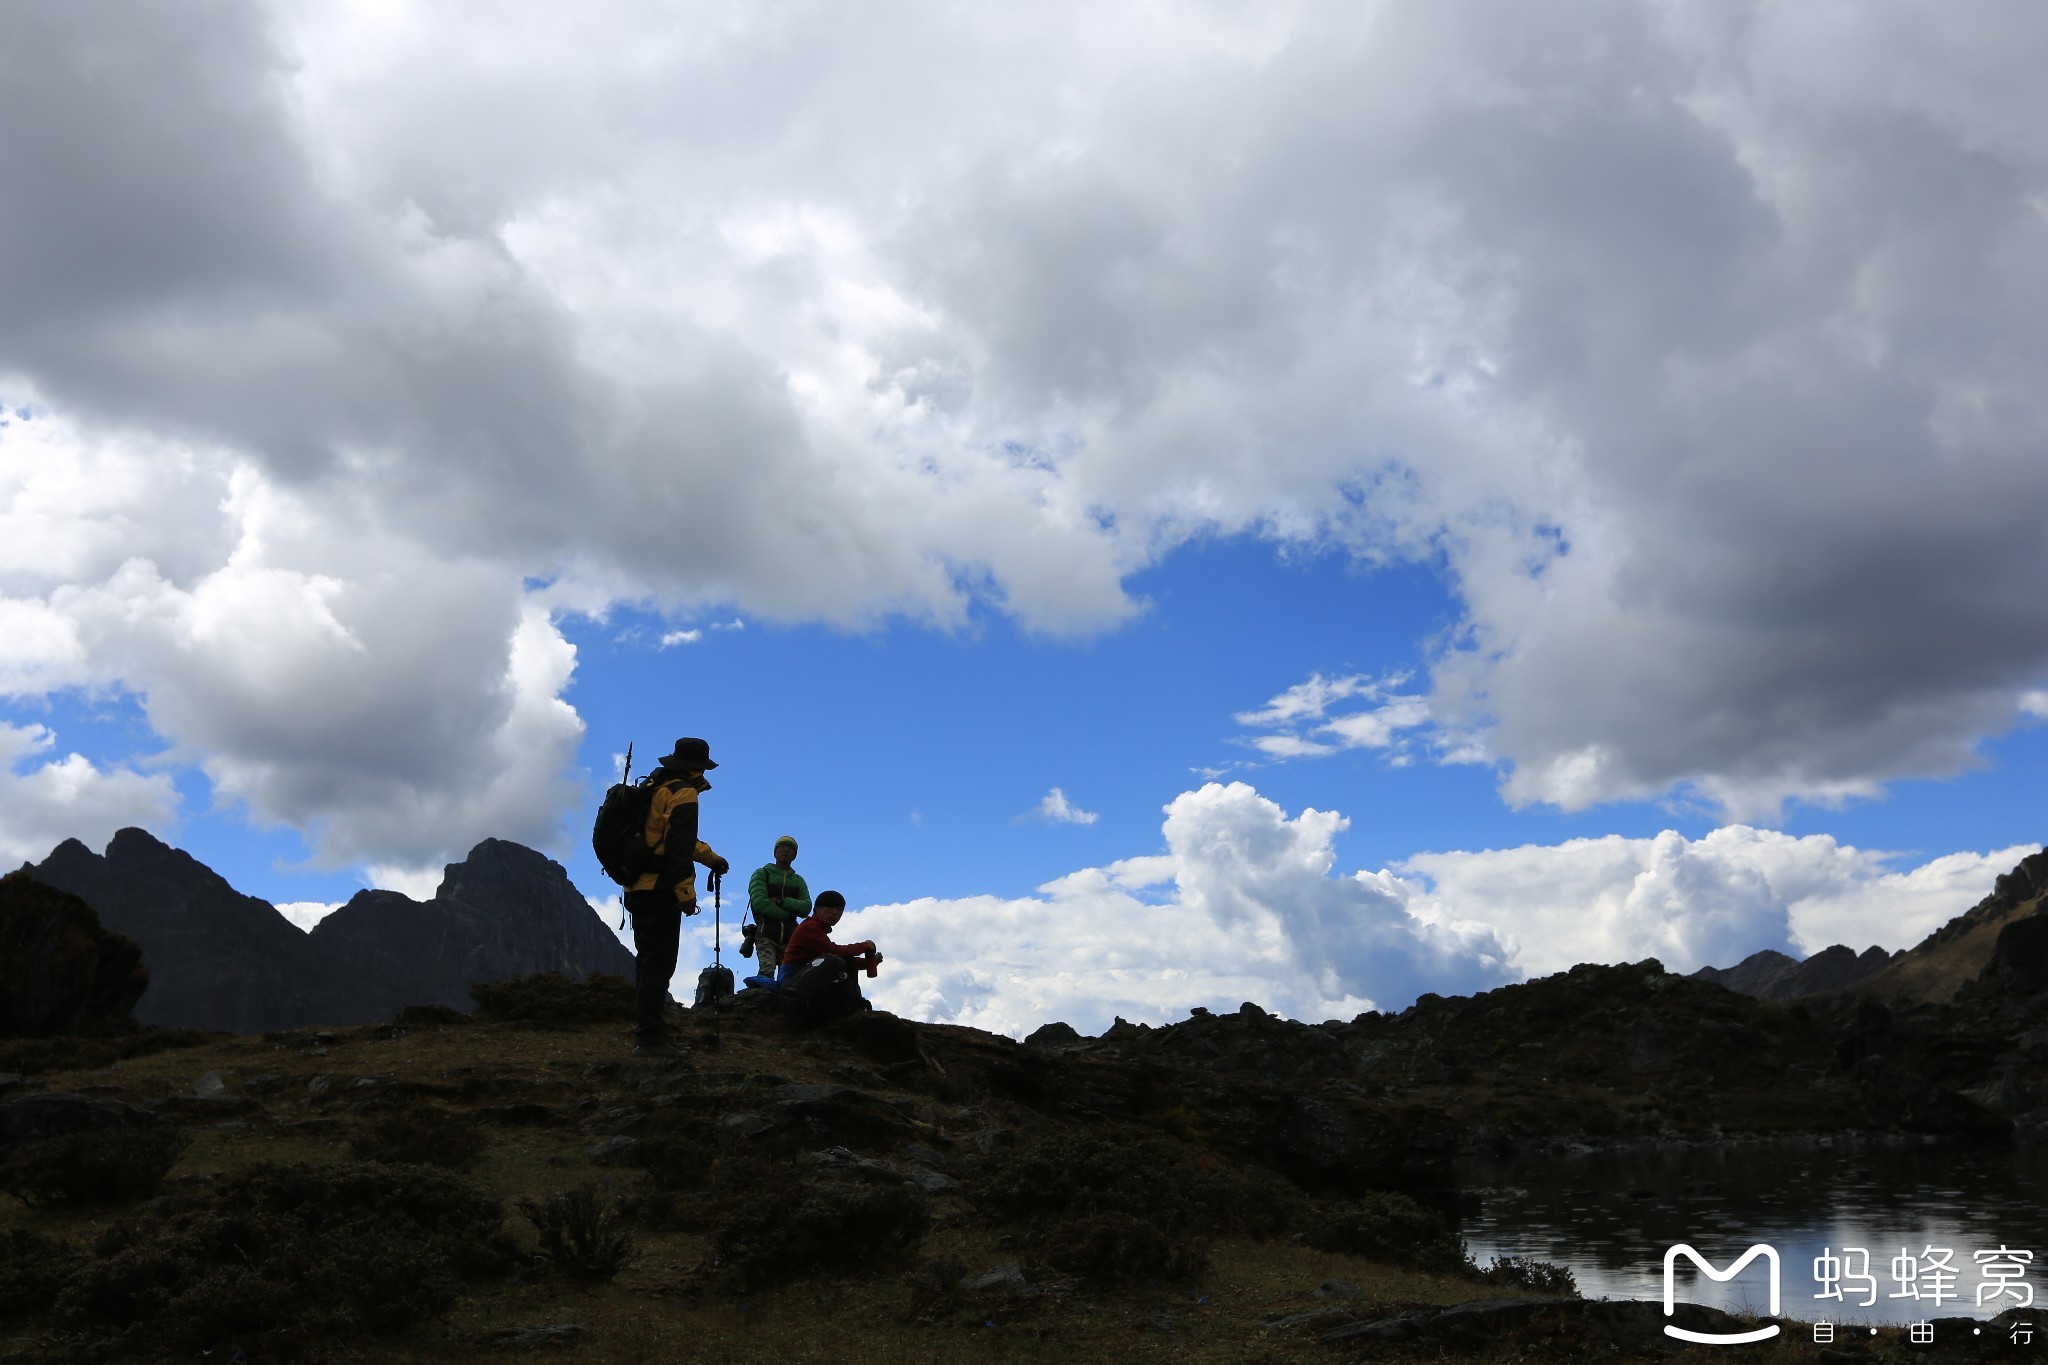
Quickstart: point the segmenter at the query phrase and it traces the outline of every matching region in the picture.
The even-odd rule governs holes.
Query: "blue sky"
[[[365,884],[428,892],[443,864],[487,836],[544,846],[602,903],[582,832],[617,754],[703,735],[721,761],[705,834],[743,868],[791,831],[814,886],[837,885],[893,959],[879,996],[904,1012],[1019,1032],[1055,1014],[1085,1026],[1243,999],[1313,1018],[1591,961],[1658,955],[1683,970],[1765,948],[1913,943],[2040,840],[2048,706],[2048,421],[2037,379],[2048,359],[2048,153],[2032,11],[1737,12],[1710,5],[1460,3],[1419,9],[1041,6],[1024,12],[692,10],[616,4],[508,17],[486,52],[456,15],[401,3],[292,7],[249,1],[173,20],[144,5],[116,31],[59,9],[31,13],[0,95],[0,724],[0,853],[22,859],[140,822],[306,922]]]
[[[1342,870],[1379,869],[1421,852],[1495,849],[1612,835],[1702,837],[1723,822],[1699,801],[1675,796],[1565,813],[1548,804],[1516,810],[1500,797],[1495,764],[1390,763],[1385,752],[1365,748],[1294,762],[1269,760],[1233,719],[1308,677],[1420,672],[1426,643],[1456,620],[1456,605],[1430,566],[1363,567],[1334,554],[1287,554],[1249,537],[1191,545],[1130,583],[1147,609],[1114,635],[1075,642],[1035,636],[994,614],[952,631],[894,623],[865,630],[768,624],[726,614],[687,623],[622,606],[601,619],[568,615],[561,628],[578,653],[575,679],[565,693],[588,727],[576,754],[588,800],[563,811],[563,838],[547,848],[591,896],[612,894],[581,836],[615,758],[633,741],[637,775],[682,732],[710,737],[722,766],[705,807],[705,836],[744,869],[765,861],[772,839],[793,831],[803,843],[801,871],[863,904],[920,897],[1019,896],[1073,869],[1161,851],[1160,812],[1167,801],[1211,775],[1249,782],[1286,809],[1337,809],[1352,822],[1333,842]],[[1791,801],[1776,828],[1896,854],[1902,866],[1936,854],[2024,845],[2039,832],[2040,793],[2048,780],[2048,728],[2033,723],[1983,743],[1981,766],[1965,775],[1890,783],[1881,797],[1831,807]],[[216,809],[203,773],[177,767],[179,821],[159,830],[243,888],[277,902],[343,901],[366,883],[362,868],[319,869],[296,829],[255,830],[244,809]],[[6,706],[9,722],[49,726],[67,751],[113,766],[160,748],[133,696],[70,691]],[[1036,813],[1054,786],[1093,821],[1057,823]],[[692,631],[696,640],[662,647],[661,637]]]

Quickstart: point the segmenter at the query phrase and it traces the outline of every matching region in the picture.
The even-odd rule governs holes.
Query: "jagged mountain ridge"
[[[1788,1001],[1848,987],[1878,972],[1899,956],[1873,944],[1860,955],[1846,945],[1836,944],[1801,961],[1769,948],[1754,954],[1730,968],[1702,967],[1690,975],[1743,994],[1766,1000]]]
[[[406,1004],[440,1003],[467,1011],[471,983],[554,969],[575,979],[599,970],[630,976],[633,960],[552,860],[519,844],[488,838],[447,869],[434,898],[423,903],[390,891],[362,891],[307,934],[265,901],[242,894],[204,864],[135,827],[118,831],[102,856],[75,839],[63,842],[43,863],[26,868],[35,879],[85,899],[107,928],[141,944],[151,983],[134,1013],[144,1024],[257,1032],[311,1025],[351,1025],[385,1019]]]
[[[1890,953],[1874,945],[1859,955],[1845,945],[1836,944],[1800,962],[1774,950],[1763,950],[1728,968],[1703,967],[1690,975],[1742,994],[1774,1001],[1808,999],[1838,992],[1896,1003],[1938,1003],[1951,1001],[1987,970],[2004,930],[2013,923],[2042,914],[2048,906],[2048,848],[2030,855],[1996,880],[1993,892],[1969,910],[1940,926],[1911,948]]]

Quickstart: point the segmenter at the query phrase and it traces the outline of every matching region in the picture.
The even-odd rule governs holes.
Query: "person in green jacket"
[[[774,862],[755,870],[749,881],[749,902],[756,924],[753,946],[761,975],[773,979],[782,951],[797,923],[811,912],[811,900],[807,885],[792,866],[798,850],[797,840],[785,834],[774,844]]]

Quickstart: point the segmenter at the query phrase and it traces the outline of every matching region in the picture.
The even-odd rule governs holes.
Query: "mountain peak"
[[[132,858],[177,853],[185,857],[189,856],[158,839],[141,827],[124,827],[115,833],[106,848],[106,856],[112,859]]]
[[[633,959],[569,881],[565,870],[542,854],[508,840],[484,839],[463,862],[450,864],[436,898],[422,903],[395,892],[361,892],[307,934],[268,903],[243,894],[202,862],[137,827],[117,832],[103,857],[69,839],[32,872],[38,879],[85,899],[107,927],[140,943],[154,983],[136,1011],[142,1023],[252,1032],[310,1024],[348,1024],[388,1017],[404,1004],[438,1002],[468,1009],[470,984],[548,969],[579,977],[595,970],[630,975]]]

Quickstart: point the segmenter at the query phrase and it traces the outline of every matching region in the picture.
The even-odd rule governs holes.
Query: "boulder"
[[[140,949],[133,940],[102,928],[96,911],[81,898],[35,880],[23,871],[0,878],[0,1037],[22,1037],[110,1033],[133,1027],[131,1013],[150,985]]]
[[[2000,932],[1981,978],[2010,994],[2034,994],[2048,987],[2048,914],[2036,913],[2010,921]]]
[[[1045,1024],[1027,1036],[1023,1041],[1029,1046],[1045,1048],[1058,1048],[1078,1046],[1083,1042],[1081,1035],[1070,1025],[1058,1021]]]

